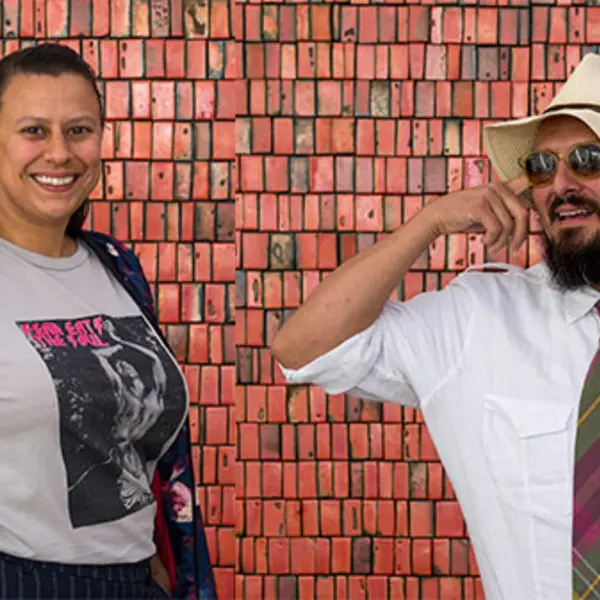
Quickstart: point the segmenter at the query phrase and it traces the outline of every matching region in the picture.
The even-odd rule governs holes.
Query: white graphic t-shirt
[[[180,368],[131,297],[83,243],[73,257],[56,259],[34,254],[0,239],[0,482],[0,552],[33,559],[71,563],[107,563],[139,561],[152,555],[155,509],[151,483],[157,461],[172,442],[183,423],[188,403],[186,384]]]

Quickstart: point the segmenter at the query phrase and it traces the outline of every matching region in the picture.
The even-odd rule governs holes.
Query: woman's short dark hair
[[[1,109],[3,95],[13,77],[20,74],[29,75],[48,75],[57,76],[67,73],[76,74],[85,78],[91,85],[98,100],[102,125],[104,125],[104,109],[101,95],[97,86],[97,77],[90,65],[73,50],[67,46],[56,43],[43,43],[13,52],[0,60],[0,107]],[[77,236],[81,231],[89,210],[88,199],[82,205],[72,216],[67,227],[67,234]]]

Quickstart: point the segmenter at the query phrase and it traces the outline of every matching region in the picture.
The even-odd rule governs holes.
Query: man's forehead
[[[533,147],[554,145],[561,146],[582,141],[600,141],[597,135],[584,122],[577,118],[565,115],[558,115],[546,119],[539,124],[534,140]]]

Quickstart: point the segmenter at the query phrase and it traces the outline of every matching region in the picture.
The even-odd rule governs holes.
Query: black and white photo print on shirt
[[[96,315],[85,318],[16,323],[43,360],[51,375],[56,393],[60,423],[60,444],[67,477],[69,514],[74,528],[118,520],[153,503],[150,470],[181,423],[186,407],[186,389],[180,370],[144,319],[140,317],[115,318]]]

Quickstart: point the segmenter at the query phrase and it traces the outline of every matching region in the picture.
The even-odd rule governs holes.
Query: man
[[[331,273],[278,333],[271,348],[290,383],[315,383],[329,393],[345,392],[367,399],[390,401],[421,409],[443,463],[453,483],[468,526],[488,600],[557,600],[600,598],[600,407],[600,361],[594,361],[599,349],[600,250],[600,56],[587,55],[542,115],[485,128],[485,141],[490,160],[503,182],[449,194],[430,204],[398,230]],[[480,230],[492,252],[509,245],[516,249],[526,240],[530,206],[537,212],[545,237],[545,261],[527,270],[506,265],[503,273],[469,271],[456,278],[443,291],[426,293],[404,303],[387,301],[413,263],[439,235]]]

